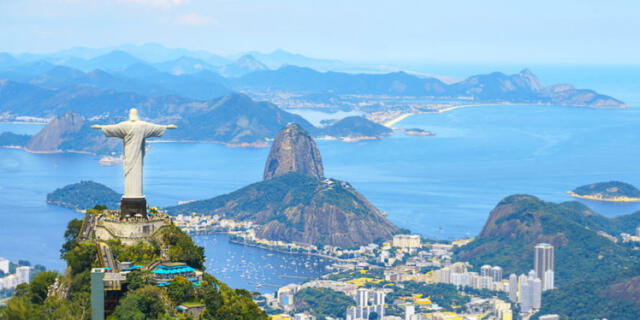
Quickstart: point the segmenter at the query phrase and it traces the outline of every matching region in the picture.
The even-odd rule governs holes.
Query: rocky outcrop
[[[245,187],[234,192],[209,199],[166,208],[170,214],[185,214],[196,213],[222,216],[234,219],[253,222],[259,226],[256,235],[261,238],[321,246],[328,245],[349,248],[389,239],[398,228],[387,219],[385,214],[378,209],[348,183],[339,180],[323,178],[324,174],[320,153],[313,139],[302,127],[294,123],[290,123],[281,130],[274,142],[266,163],[263,181]]]
[[[52,120],[46,126],[30,139],[26,146],[27,150],[34,152],[83,152],[97,154],[108,154],[114,152],[120,152],[121,144],[119,139],[106,137],[98,131],[90,128],[91,123],[77,113],[69,112]]]
[[[640,275],[632,278],[624,280],[609,286],[605,292],[605,294],[609,297],[624,301],[630,302],[640,306]]]
[[[299,125],[295,123],[289,123],[279,132],[275,139],[266,162],[263,177],[265,181],[291,172],[296,172],[314,178],[320,178],[324,177],[323,165],[320,153],[315,142],[308,132]]]
[[[68,135],[77,133],[85,123],[85,118],[76,113],[70,112],[54,119],[29,141],[26,148],[31,151],[42,152],[50,152],[59,151],[60,146]]]

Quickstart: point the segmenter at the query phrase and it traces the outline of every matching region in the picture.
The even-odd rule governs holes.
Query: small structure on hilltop
[[[195,285],[198,285],[202,279],[202,272],[195,269],[189,266],[184,263],[178,262],[163,262],[156,266],[151,272],[153,274],[153,278],[157,285],[161,287],[169,285],[169,283],[177,277],[182,277],[190,281]]]

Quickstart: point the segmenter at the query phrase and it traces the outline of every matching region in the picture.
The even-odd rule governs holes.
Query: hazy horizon
[[[75,47],[103,48],[127,44],[159,43],[167,47],[206,51],[227,56],[251,51],[270,52],[279,49],[320,59],[335,59],[347,62],[411,64],[502,64],[533,65],[546,64],[597,65],[640,65],[640,37],[639,4],[626,0],[605,2],[571,0],[559,3],[547,0],[530,3],[516,3],[494,0],[482,2],[458,1],[447,3],[433,3],[417,0],[391,4],[383,1],[292,1],[267,2],[256,0],[237,1],[165,0],[0,0],[0,50],[12,53],[48,53]]]

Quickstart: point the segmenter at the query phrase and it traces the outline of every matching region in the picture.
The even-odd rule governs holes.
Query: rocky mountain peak
[[[65,135],[77,132],[82,128],[85,123],[85,118],[76,113],[68,112],[61,116],[54,119],[37,134],[30,141],[27,146],[27,149],[34,151],[47,152],[57,151],[60,144],[64,141]]]
[[[520,82],[521,85],[528,88],[533,91],[541,91],[544,87],[544,86],[536,75],[535,75],[528,69],[524,69],[517,75],[519,79],[515,82]]]
[[[289,123],[279,132],[275,139],[266,162],[264,173],[264,180],[268,180],[288,173],[294,172],[318,179],[324,177],[323,165],[320,153],[314,140],[308,132],[296,123]]]

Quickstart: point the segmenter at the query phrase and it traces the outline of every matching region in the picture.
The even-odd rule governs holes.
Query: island
[[[436,134],[433,132],[417,128],[408,128],[410,129],[405,129],[404,133],[407,135],[418,136],[433,136]]]
[[[607,182],[603,182],[586,185],[577,188],[571,191],[567,192],[570,196],[582,199],[598,201],[617,202],[640,202],[640,190],[629,184],[617,181],[611,181]]]
[[[103,205],[109,209],[114,209],[118,208],[122,194],[118,193],[105,185],[92,181],[81,181],[81,182],[65,186],[47,194],[47,203],[69,208],[78,211],[84,211],[98,205]]]

